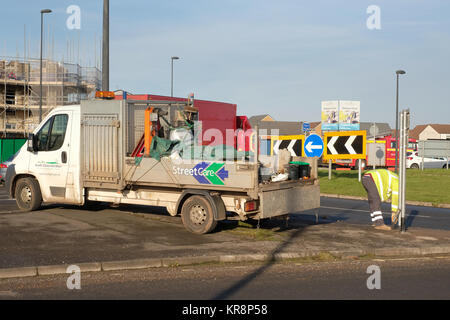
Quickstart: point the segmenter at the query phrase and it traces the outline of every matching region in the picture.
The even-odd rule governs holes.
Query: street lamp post
[[[173,97],[173,62],[174,60],[178,60],[180,58],[176,56],[172,56],[171,59],[171,97]]]
[[[399,75],[401,74],[405,74],[406,72],[402,70],[397,70],[396,73],[397,77],[396,78],[396,110],[395,137],[395,171],[397,174],[398,170],[398,144],[399,146],[398,139],[398,111],[399,91]]]
[[[50,13],[53,11],[49,9],[44,9],[40,11],[41,13],[41,29],[40,48],[40,94],[39,113],[39,124],[42,120],[42,97],[43,93],[42,88],[42,63],[43,43],[43,15],[46,13]]]
[[[102,40],[102,91],[109,91],[109,0],[103,0],[103,19]]]

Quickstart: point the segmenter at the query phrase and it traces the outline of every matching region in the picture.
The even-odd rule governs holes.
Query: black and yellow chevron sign
[[[360,131],[352,131],[330,132],[324,132],[324,149],[323,158],[324,160],[333,159],[366,159],[366,133],[365,129]]]

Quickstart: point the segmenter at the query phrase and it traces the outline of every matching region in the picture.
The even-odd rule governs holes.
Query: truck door
[[[42,195],[44,202],[66,202],[66,192],[67,178],[69,167],[69,161],[72,115],[72,111],[65,111],[54,115],[46,121],[37,134],[37,147],[38,151],[33,153],[30,158],[29,167],[29,171],[38,179],[40,186]]]

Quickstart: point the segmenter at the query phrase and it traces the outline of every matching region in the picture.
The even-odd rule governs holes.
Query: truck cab
[[[80,123],[80,105],[57,107],[50,112],[29,137],[27,142],[21,148],[7,169],[5,180],[5,185],[10,195],[15,198],[20,209],[25,210],[35,210],[43,202],[77,204],[83,204],[83,197],[81,193],[79,169]],[[32,197],[33,190],[36,196]]]

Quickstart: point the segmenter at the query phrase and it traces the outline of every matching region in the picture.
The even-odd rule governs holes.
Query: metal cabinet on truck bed
[[[240,220],[271,218],[305,210],[318,208],[320,204],[320,193],[317,175],[317,159],[310,159],[313,171],[309,180],[282,181],[265,184],[260,183],[257,156],[251,161],[235,160],[231,161],[200,159],[175,159],[164,157],[158,160],[150,157],[144,157],[139,161],[130,156],[144,130],[144,112],[150,106],[161,107],[180,107],[183,103],[176,105],[172,102],[156,101],[123,101],[86,101],[81,104],[81,138],[84,143],[81,150],[83,186],[86,190],[87,200],[160,206],[165,206],[171,215],[181,214],[185,227],[191,231],[199,233],[211,232],[218,221],[228,218],[227,212],[235,213]],[[173,111],[168,112],[173,118]]]

